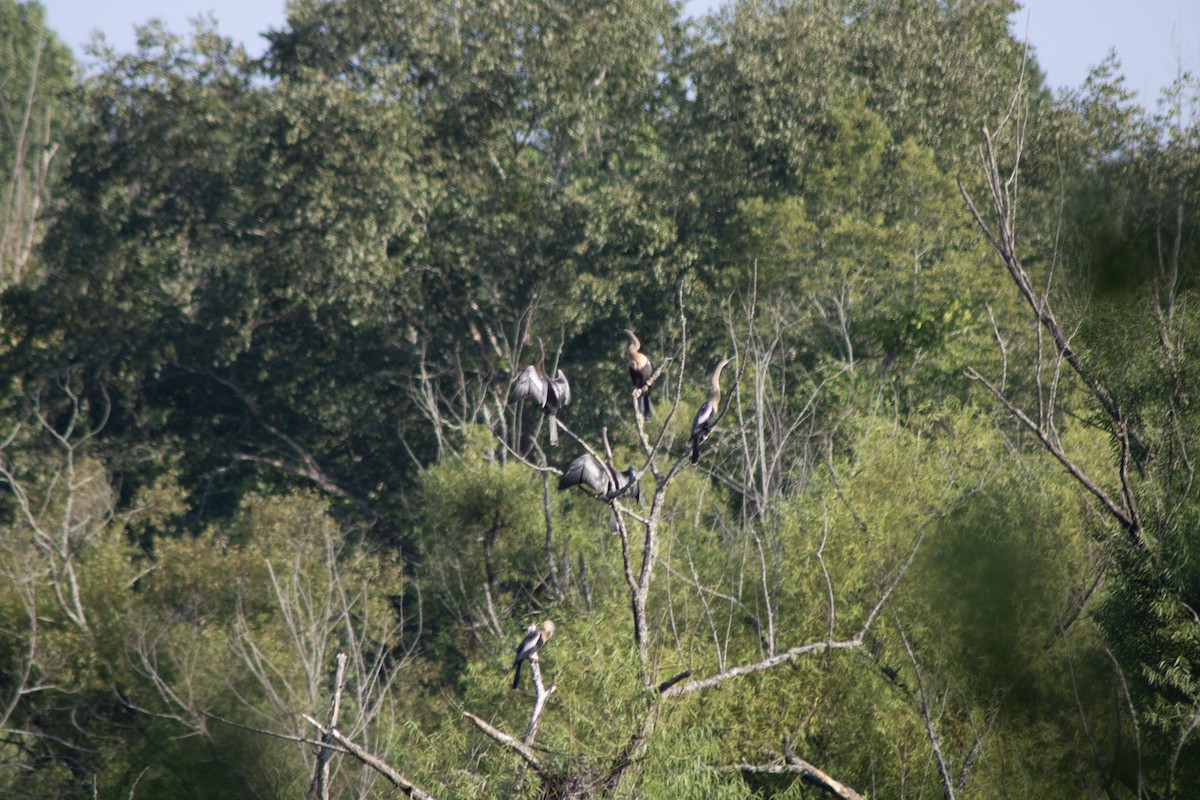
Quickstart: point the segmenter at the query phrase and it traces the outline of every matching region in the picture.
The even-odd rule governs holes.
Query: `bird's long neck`
[[[640,350],[640,341],[633,332],[627,330],[626,332],[631,341],[627,348],[630,359],[637,362],[637,356]]]
[[[538,341],[538,346],[539,356],[535,366],[537,370],[543,377],[547,374],[545,370],[545,352],[543,343],[539,336]]]
[[[711,385],[709,401],[712,405],[716,406],[719,402],[721,393],[720,384],[720,376],[722,371],[728,362],[727,360],[719,363],[711,377]]]
[[[725,369],[725,365],[731,360],[726,359],[717,364],[713,374],[712,386],[709,391],[708,396],[708,402],[715,410],[721,402],[721,369]]]

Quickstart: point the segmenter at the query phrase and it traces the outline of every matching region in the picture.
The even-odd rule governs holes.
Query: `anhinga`
[[[610,464],[605,464],[590,454],[585,453],[575,459],[570,463],[558,482],[558,489],[562,491],[573,486],[588,486],[603,500],[629,487],[627,494],[640,502],[640,489],[636,472],[632,467],[620,473]],[[618,530],[617,511],[610,508],[610,531]]]
[[[525,636],[519,644],[513,664],[515,669],[512,689],[517,690],[519,683],[522,663],[537,652],[551,639],[555,632],[555,625],[552,620],[546,619],[540,630],[535,625],[530,625]]]
[[[732,360],[727,357],[718,363],[711,377],[711,386],[709,398],[702,405],[694,418],[691,435],[691,441],[692,447],[691,460],[693,464],[698,462],[700,455],[700,444],[707,439],[713,429],[719,411],[720,399],[720,375],[723,369]]]
[[[558,433],[556,416],[559,409],[569,404],[571,399],[570,386],[564,373],[559,369],[553,379],[549,378],[545,370],[545,353],[542,339],[537,337],[539,358],[534,364],[527,366],[518,374],[510,396],[509,403],[517,403],[527,398],[533,399],[549,419],[549,443],[553,446],[558,445]]]
[[[633,331],[629,329],[623,330],[629,337],[631,341],[628,347],[629,361],[629,371],[634,388],[642,390],[639,400],[640,410],[646,420],[651,419],[653,414],[648,385],[653,372],[652,366],[646,355],[640,352],[641,345],[639,340]]]

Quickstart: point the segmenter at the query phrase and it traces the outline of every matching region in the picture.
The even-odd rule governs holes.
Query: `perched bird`
[[[702,404],[693,421],[691,436],[691,463],[696,464],[700,456],[700,446],[712,432],[719,411],[720,399],[720,376],[723,369],[732,359],[726,358],[718,363],[711,377],[711,386],[709,398]]]
[[[632,342],[628,345],[629,365],[629,371],[634,388],[643,390],[638,400],[640,409],[644,419],[648,420],[652,418],[653,413],[648,384],[653,373],[652,365],[646,355],[640,352],[641,344],[634,332],[628,328],[624,330]]]
[[[636,472],[632,467],[620,473],[610,464],[606,464],[590,454],[585,453],[572,461],[562,475],[558,483],[559,491],[575,486],[587,486],[604,500],[630,486],[626,493],[640,503],[640,489]],[[618,531],[617,513],[615,509],[610,509],[609,531]]]
[[[547,619],[543,623],[540,631],[534,624],[528,627],[526,635],[519,644],[513,664],[515,669],[512,689],[516,690],[519,684],[522,662],[530,658],[536,653],[551,639],[555,632],[555,625],[552,620]]]
[[[538,336],[539,359],[533,364],[525,367],[517,376],[508,403],[515,404],[527,398],[532,399],[549,419],[549,444],[556,447],[559,441],[556,417],[559,410],[569,404],[571,399],[570,386],[565,374],[559,369],[552,380],[545,371],[545,352],[542,340]]]

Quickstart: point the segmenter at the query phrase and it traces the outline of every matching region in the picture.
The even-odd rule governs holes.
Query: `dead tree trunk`
[[[347,657],[345,653],[337,653],[327,730],[322,736],[322,741],[327,744],[332,741],[332,732],[338,725]],[[329,800],[329,763],[333,752],[327,747],[318,749],[316,766],[309,794],[309,799]]]

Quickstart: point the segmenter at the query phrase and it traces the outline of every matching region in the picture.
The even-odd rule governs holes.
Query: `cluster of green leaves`
[[[186,504],[178,486],[165,481],[136,495],[133,513],[113,514],[117,499],[110,475],[83,442],[48,424],[23,431],[5,449],[3,471],[11,495],[1,533],[6,544],[0,558],[0,608],[4,626],[3,760],[25,768],[4,774],[4,793],[14,797],[114,796],[287,796],[302,793],[311,776],[305,750],[285,740],[253,732],[248,726],[312,738],[312,731],[297,730],[297,714],[326,705],[327,668],[337,650],[351,650],[378,668],[362,672],[342,711],[384,753],[396,736],[379,723],[380,707],[392,704],[379,690],[404,660],[404,626],[398,619],[405,592],[397,558],[369,546],[329,517],[327,503],[311,493],[249,498],[229,522],[194,536],[157,538],[150,552],[135,544],[129,525],[158,525],[171,518]]]

